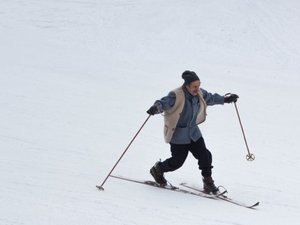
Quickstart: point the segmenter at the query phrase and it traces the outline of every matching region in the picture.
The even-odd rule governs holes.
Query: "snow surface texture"
[[[0,0],[0,133],[0,225],[60,225],[105,224],[118,225],[189,224],[216,225],[233,224],[237,225],[298,224],[300,214],[299,183],[299,106],[300,34],[300,2],[295,0],[242,1],[166,0],[162,1],[112,0]],[[208,108],[208,119],[201,127],[207,145],[214,155],[214,180],[228,188],[231,197],[250,203],[261,202],[257,210],[244,209],[231,204],[163,190],[109,178],[104,186],[105,191],[101,192],[94,187],[101,183],[147,116],[145,112],[155,100],[182,84],[181,73],[187,69],[197,72],[205,89],[222,94],[229,92],[240,94],[238,105],[250,148],[257,158],[254,162],[245,161],[246,150],[233,104]],[[151,179],[149,169],[157,160],[169,157],[169,146],[164,143],[162,133],[162,116],[158,115],[151,118],[116,169],[113,174],[142,179]],[[182,168],[165,176],[175,185],[184,181],[199,188],[202,184],[196,160],[190,155]]]

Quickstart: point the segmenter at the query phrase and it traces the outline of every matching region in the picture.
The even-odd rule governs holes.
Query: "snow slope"
[[[0,225],[21,225],[110,224],[114,225],[191,224],[215,225],[234,224],[297,224],[300,215],[299,182],[298,176],[300,155],[298,149],[299,119],[300,109],[298,100],[300,59],[300,2],[293,0],[242,1],[238,0],[217,1],[173,0],[158,1],[118,0],[43,0],[1,0],[0,5],[0,165]],[[246,150],[233,105],[209,107],[207,121],[201,127],[207,145],[214,155],[214,180],[228,188],[231,197],[250,203],[260,200],[261,204],[257,210],[248,210],[230,204],[167,191],[117,180],[110,178],[104,186],[105,192],[98,191],[94,186],[101,183],[147,116],[145,112],[154,101],[183,83],[180,76],[186,68],[198,72],[204,89],[222,94],[232,92],[241,95],[238,104],[250,149],[257,158],[252,163],[245,160]],[[169,148],[162,140],[162,116],[152,116],[113,174],[142,179],[151,179],[148,171],[157,160],[169,157]],[[184,181],[196,186],[201,186],[201,177],[195,160],[190,156],[180,170],[165,175],[174,185]]]

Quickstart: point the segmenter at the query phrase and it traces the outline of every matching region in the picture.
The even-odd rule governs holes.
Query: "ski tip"
[[[254,204],[254,206],[258,206],[260,203],[261,202],[256,202],[258,203]]]
[[[257,209],[254,207],[259,206],[260,202],[257,202],[251,206],[247,207],[251,209]]]
[[[104,188],[101,186],[96,185],[96,186],[99,190],[104,191]]]

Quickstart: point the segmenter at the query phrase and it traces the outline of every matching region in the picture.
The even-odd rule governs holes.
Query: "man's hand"
[[[146,112],[150,115],[154,115],[159,113],[158,109],[156,105],[154,105],[150,107]]]
[[[229,93],[225,95],[224,98],[224,103],[233,103],[234,101],[234,103],[238,101],[236,100],[240,97],[238,95]]]

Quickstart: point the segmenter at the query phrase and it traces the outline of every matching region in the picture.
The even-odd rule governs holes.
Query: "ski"
[[[228,197],[229,196],[221,195],[216,195],[216,199],[217,198],[221,200],[223,200],[230,203],[243,207],[251,209],[253,209],[260,204],[258,203],[260,202],[253,203],[255,204],[249,205],[244,203],[233,199]],[[193,187],[188,185],[185,183],[181,183],[180,185],[187,188],[197,192],[202,193],[203,191],[203,190],[196,188]]]
[[[176,186],[170,185],[170,184],[166,186],[161,186],[157,183],[153,181],[147,180],[137,180],[125,177],[120,176],[110,175],[110,177],[114,178],[131,182],[141,184],[150,186],[167,190],[172,190],[170,191],[178,192],[186,194],[190,194],[192,195],[210,199],[218,200],[218,195],[215,195],[207,194],[203,192],[197,192],[186,190]],[[102,188],[99,186],[95,186],[100,189]],[[219,194],[223,194],[225,193],[221,193]]]
[[[180,183],[181,186],[188,188],[197,192],[199,192],[210,195],[217,196],[222,196],[226,198],[227,198],[226,194],[227,192],[226,188],[222,186],[218,186],[219,190],[218,193],[214,194],[211,194],[206,192],[202,189],[197,189],[190,187],[189,187],[187,183]],[[221,187],[223,190],[220,191]]]

